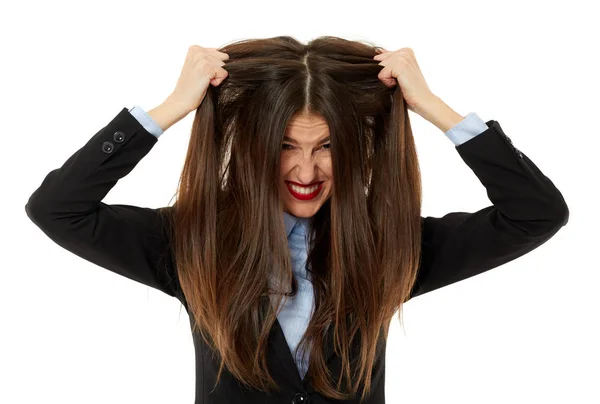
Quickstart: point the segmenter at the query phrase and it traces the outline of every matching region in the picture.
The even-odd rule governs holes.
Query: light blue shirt
[[[299,342],[306,329],[314,308],[314,297],[312,283],[307,275],[309,274],[306,270],[306,257],[308,246],[308,238],[301,239],[295,232],[291,234],[296,224],[307,227],[309,218],[299,218],[284,212],[284,220],[288,244],[292,258],[292,266],[293,274],[298,284],[298,293],[294,297],[289,297],[277,317],[293,357],[295,361],[301,378],[305,376],[308,366],[308,351],[303,362],[301,350],[294,358],[294,353]],[[488,129],[487,125],[475,112],[467,114],[463,120],[445,133],[448,138],[457,146],[473,138]],[[135,106],[128,111],[137,119],[148,132],[158,138],[163,132],[156,122],[139,106]]]
[[[303,361],[301,350],[294,356],[295,351],[305,331],[312,316],[314,307],[314,299],[313,288],[309,273],[306,269],[308,245],[309,241],[306,234],[310,218],[300,218],[284,212],[284,221],[291,258],[293,275],[297,282],[298,289],[296,295],[288,297],[277,317],[293,357],[295,361],[301,378],[306,374],[308,367],[309,349],[306,354]],[[302,226],[304,231],[299,230],[296,226]]]

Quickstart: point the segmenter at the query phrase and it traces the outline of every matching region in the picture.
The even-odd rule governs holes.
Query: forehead
[[[285,140],[301,142],[308,142],[308,143],[320,140],[329,135],[329,130],[328,125],[325,119],[319,115],[310,114],[312,115],[302,114],[303,115],[298,115],[292,119],[286,129]]]

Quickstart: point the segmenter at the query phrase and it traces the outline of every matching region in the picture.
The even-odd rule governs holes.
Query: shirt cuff
[[[128,110],[148,132],[158,138],[164,131],[162,129],[143,109],[141,106],[136,105],[132,109]]]
[[[445,133],[448,138],[457,146],[458,146],[475,137],[489,128],[486,124],[475,112],[471,112],[460,122]]]

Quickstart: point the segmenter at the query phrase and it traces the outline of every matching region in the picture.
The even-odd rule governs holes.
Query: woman
[[[236,42],[220,49],[191,46],[175,89],[161,105],[147,113],[140,108],[124,109],[60,167],[50,172],[28,201],[26,211],[31,220],[60,246],[102,267],[177,297],[190,315],[196,353],[196,403],[329,403],[338,401],[384,403],[385,347],[391,317],[411,298],[470,277],[518,258],[549,240],[568,221],[568,208],[560,192],[527,156],[514,147],[497,121],[482,122],[474,113],[462,118],[429,90],[410,48],[389,52],[367,44],[334,37],[320,37],[305,45],[288,36]],[[418,161],[408,113],[409,109],[436,125],[455,145],[457,152],[485,186],[493,204],[474,213],[454,212],[441,217],[421,217],[421,185]],[[126,205],[106,205],[101,199],[153,148],[164,131],[196,109],[187,155],[174,206],[155,209]]]

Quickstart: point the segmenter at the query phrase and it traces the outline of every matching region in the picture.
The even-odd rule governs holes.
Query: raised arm
[[[473,213],[465,212],[452,212],[440,217],[422,217],[422,246],[421,263],[417,279],[410,298],[418,296],[476,275],[511,261],[535,249],[547,241],[568,222],[569,210],[561,193],[554,185],[523,152],[514,147],[510,138],[505,134],[497,121],[491,120],[486,123],[488,130],[455,147],[463,160],[472,170],[486,189],[488,197],[493,204]]]
[[[157,137],[148,132],[127,109],[123,108],[111,121],[91,138],[60,167],[48,173],[38,188],[33,192],[25,206],[28,217],[51,239],[65,249],[91,262],[116,273],[174,296],[179,293],[170,251],[166,222],[158,209],[119,204],[109,205],[102,202],[107,193],[113,188],[119,179],[127,175],[158,141]],[[160,108],[163,118],[168,112],[168,105]],[[173,109],[172,116],[178,116],[179,111]],[[172,208],[163,208],[166,213]]]

